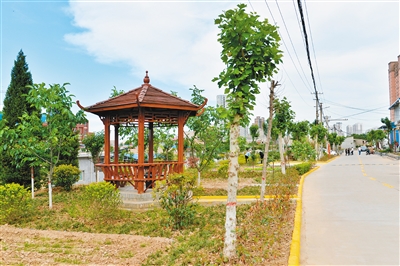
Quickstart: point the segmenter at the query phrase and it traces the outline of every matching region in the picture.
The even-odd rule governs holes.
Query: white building
[[[80,180],[75,184],[89,184],[95,182],[96,182],[96,174],[94,171],[94,165],[91,159],[91,157],[90,153],[79,153],[78,157],[79,167],[80,172],[81,170]],[[103,172],[99,171],[98,172],[98,178],[99,182],[104,180],[104,176]]]
[[[226,95],[217,95],[217,107],[220,106],[224,107],[225,108],[227,107],[226,102]]]
[[[353,133],[353,126],[349,125],[346,127],[346,134],[347,136],[351,136]]]
[[[357,123],[353,125],[353,134],[362,134],[363,132],[362,128],[362,124],[361,123]]]

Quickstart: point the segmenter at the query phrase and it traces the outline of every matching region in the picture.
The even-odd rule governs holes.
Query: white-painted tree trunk
[[[49,198],[49,209],[52,209],[52,188],[51,179],[49,178],[48,182]]]
[[[237,197],[238,177],[239,165],[238,161],[239,147],[238,143],[239,131],[239,123],[240,117],[237,115],[231,125],[230,130],[230,150],[229,157],[228,180],[228,194],[226,206],[225,236],[224,247],[223,254],[225,258],[231,258],[236,256],[236,243],[237,239],[236,230],[236,213]]]
[[[279,148],[281,164],[281,170],[282,174],[286,174],[286,168],[284,156],[284,149],[282,133],[279,133]]]
[[[31,195],[33,200],[34,198],[34,169],[35,168],[31,167]]]

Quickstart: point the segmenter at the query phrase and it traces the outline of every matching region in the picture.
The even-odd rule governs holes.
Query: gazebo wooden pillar
[[[98,115],[104,125],[105,136],[104,157],[104,163],[95,165],[101,167],[104,173],[104,180],[111,182],[119,186],[123,186],[130,183],[139,193],[143,193],[153,186],[155,181],[164,179],[170,174],[183,172],[184,168],[184,125],[189,117],[201,115],[204,110],[200,110],[206,105],[208,99],[200,106],[172,95],[154,87],[150,83],[147,70],[143,85],[137,88],[117,96],[95,104],[91,106],[84,107],[77,101],[78,106],[85,111]],[[153,144],[154,138],[154,128],[166,125],[173,125],[178,127],[177,161],[154,161],[154,148]],[[138,159],[137,163],[129,163],[119,162],[119,125],[134,126],[138,128]],[[110,153],[110,126],[113,125],[115,130],[114,139],[115,139],[114,160],[115,161],[111,162]],[[145,160],[145,128],[148,128],[148,161]]]

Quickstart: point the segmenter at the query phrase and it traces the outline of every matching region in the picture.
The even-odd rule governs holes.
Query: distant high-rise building
[[[251,139],[251,136],[249,132],[248,128],[242,127],[240,127],[240,133],[239,133],[241,137],[243,137],[247,139],[247,140]]]
[[[349,125],[346,127],[346,134],[347,136],[351,136],[353,133],[353,126]]]
[[[254,125],[255,123],[261,130],[263,126],[263,125],[265,122],[265,118],[263,117],[257,116],[254,121]]]
[[[363,132],[362,128],[362,124],[361,123],[357,123],[353,125],[353,134],[362,134]]]
[[[265,124],[265,119],[264,117],[256,116],[256,118],[254,120],[254,124],[258,126],[259,130],[258,131],[261,138],[264,134],[263,127],[264,122]]]
[[[227,107],[226,102],[226,95],[217,95],[217,107],[220,106],[224,107],[225,108]]]

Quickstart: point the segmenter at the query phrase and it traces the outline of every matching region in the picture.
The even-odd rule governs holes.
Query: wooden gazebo
[[[84,107],[77,101],[78,106],[85,111],[98,115],[104,125],[105,138],[104,157],[104,163],[95,164],[103,169],[104,176],[104,180],[111,182],[119,186],[129,183],[135,188],[139,194],[143,193],[157,181],[165,179],[169,174],[176,173],[182,173],[184,168],[184,126],[187,120],[191,116],[197,116],[201,114],[207,100],[203,104],[199,106],[163,91],[151,85],[147,70],[144,80],[144,84],[137,88],[129,91],[125,93],[87,107]],[[153,128],[164,125],[177,125],[178,129],[177,161],[160,161],[154,162],[153,137]],[[128,126],[134,126],[138,128],[138,158],[137,163],[119,163],[119,156],[118,143],[119,135],[118,131],[121,125]],[[114,159],[111,163],[110,144],[110,126],[114,126],[114,141]],[[148,161],[145,161],[145,128],[148,127]]]

